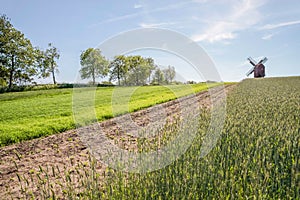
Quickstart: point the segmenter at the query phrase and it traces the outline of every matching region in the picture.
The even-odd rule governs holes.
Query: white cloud
[[[186,5],[191,3],[191,1],[179,1],[181,2],[170,4],[168,5],[163,7],[159,7],[149,10],[148,13],[154,13],[159,12],[172,10],[181,8]]]
[[[261,0],[244,0],[240,2],[234,1],[232,3],[232,11],[228,14],[223,13],[223,15],[219,17],[226,20],[223,20],[212,22],[204,32],[204,33],[193,35],[192,39],[196,41],[207,41],[213,43],[213,42],[224,41],[233,39],[237,37],[238,32],[249,28],[258,23],[261,18],[261,14],[259,13],[258,8],[265,2]]]
[[[164,22],[162,23],[142,23],[141,22],[140,27],[145,28],[155,28],[164,27],[176,24],[175,22]]]
[[[225,40],[233,39],[236,37],[236,33],[235,35],[232,30],[234,29],[235,24],[222,21],[220,22],[218,22],[208,28],[205,33],[192,36],[192,39],[196,41],[204,41],[213,42]]]
[[[193,2],[198,3],[207,3],[209,1],[207,0],[192,0]]]
[[[269,30],[278,28],[288,26],[300,24],[300,20],[296,20],[298,21],[292,21],[286,22],[275,24],[268,24],[262,27],[261,29],[265,30]]]
[[[136,16],[140,15],[139,11],[138,13],[134,13],[120,16],[107,19],[104,20],[98,23],[94,24],[90,25],[92,26],[95,26],[108,23],[119,21],[132,18],[134,17],[138,17]]]
[[[144,7],[140,4],[135,4],[134,7],[136,9]]]
[[[154,9],[140,11],[133,13],[120,16],[118,16],[106,19],[96,24],[91,25],[94,26],[109,23],[123,20],[137,17],[142,15],[161,12],[172,10],[179,9],[185,5],[186,5],[192,2],[193,1],[185,1],[187,2],[182,2],[166,5],[168,6],[154,8]],[[136,8],[145,7],[139,4],[137,4],[133,6]]]
[[[269,35],[265,35],[261,38],[264,40],[268,40],[273,39],[271,38],[275,35],[273,34],[267,34]]]

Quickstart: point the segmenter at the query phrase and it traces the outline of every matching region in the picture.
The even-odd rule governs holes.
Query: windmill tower
[[[265,57],[258,62],[258,63],[253,59],[250,57],[248,58],[247,58],[251,65],[253,65],[253,66],[248,72],[246,75],[248,76],[254,72],[254,78],[266,77],[265,76],[265,68],[264,64],[268,59]]]

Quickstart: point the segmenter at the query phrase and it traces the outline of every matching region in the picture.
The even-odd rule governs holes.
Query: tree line
[[[97,48],[89,48],[80,54],[80,62],[82,66],[80,73],[82,79],[92,78],[92,84],[95,84],[95,79],[99,77],[103,78],[108,76],[110,81],[116,81],[118,85],[129,86],[135,85],[156,84],[168,84],[174,81],[175,75],[176,75],[175,68],[169,65],[166,69],[160,69],[154,62],[153,58],[145,58],[139,55],[129,55],[131,56],[119,55],[115,56],[112,61],[107,60],[101,53],[101,50]]]
[[[46,78],[51,76],[53,80],[53,84],[57,83],[55,75],[58,71],[57,61],[60,57],[60,54],[57,48],[50,43],[48,44],[48,48],[44,50],[38,47],[34,47],[29,39],[25,37],[23,33],[15,28],[11,23],[9,18],[5,15],[0,15],[0,86],[7,87],[9,91],[13,86],[26,85],[33,83],[35,79]],[[114,57],[112,61],[110,61],[103,56],[100,49],[94,48],[89,48],[81,53],[80,58],[81,67],[80,74],[82,79],[92,78],[92,84],[96,84],[96,79],[101,78],[108,77],[110,82],[114,81],[119,85],[129,85],[162,84],[168,84],[175,80],[175,67],[169,66],[165,69],[160,69],[154,62],[153,58],[147,58],[137,55],[132,56],[118,55]]]
[[[30,83],[36,78],[44,78],[52,76],[54,85],[56,84],[55,75],[58,67],[56,62],[60,56],[58,50],[50,42],[48,45],[48,49],[44,50],[37,47],[33,47],[29,39],[26,38],[22,32],[13,27],[8,17],[2,14],[0,17],[0,86],[6,86],[10,89],[15,85],[22,85]]]

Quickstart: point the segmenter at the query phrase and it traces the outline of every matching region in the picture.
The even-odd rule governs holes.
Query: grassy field
[[[42,189],[38,195],[46,199],[58,199],[62,193],[65,199],[300,199],[300,92],[300,77],[248,79],[237,85],[227,98],[227,111],[225,123],[220,137],[216,145],[208,155],[201,157],[203,140],[209,128],[211,114],[206,110],[202,110],[198,119],[197,134],[190,147],[184,154],[169,165],[158,170],[146,173],[129,173],[109,168],[101,172],[97,172],[97,161],[90,157],[90,162],[73,166],[70,170],[65,170],[64,175],[58,175],[54,165],[49,169],[41,169],[37,174],[38,182],[34,182],[32,178],[18,177],[21,185],[29,188],[24,190],[24,197],[35,197],[30,190],[31,185]],[[172,137],[164,137],[177,131],[179,121],[163,129],[163,133],[158,136],[160,140],[137,140],[139,152],[144,151],[155,150],[160,144],[168,143]],[[50,178],[57,181],[62,180],[59,184],[59,193],[55,193],[55,183],[50,182]]]
[[[96,193],[90,189],[90,194],[107,199],[300,199],[300,77],[284,78],[250,79],[241,82],[227,100],[227,114],[222,136],[213,150],[204,158],[200,157],[203,136],[207,131],[210,113],[202,112],[200,119],[200,126],[197,138],[187,152],[172,164],[160,170],[144,174],[133,174],[116,171],[112,169],[108,170],[104,189],[105,193],[101,192]]]
[[[50,90],[30,91],[24,92],[0,94],[0,146],[3,146],[21,141],[61,132],[75,128],[75,124],[72,111],[72,105],[73,89],[54,89]],[[130,112],[174,99],[177,97],[187,95],[196,92],[202,91],[207,89],[207,84],[188,85],[156,86],[133,87],[121,88],[125,95],[128,92],[134,91],[134,92],[130,99],[129,108]],[[95,95],[95,107],[97,121],[101,121],[113,117],[112,106],[112,95],[115,89],[112,87],[108,87],[104,88],[97,88]],[[86,89],[76,88],[75,91],[82,90],[82,94],[80,94],[83,98],[87,96],[86,94],[93,92]],[[127,110],[121,109],[113,112],[115,114],[119,114],[129,111]],[[213,86],[216,84],[212,84],[209,86]]]

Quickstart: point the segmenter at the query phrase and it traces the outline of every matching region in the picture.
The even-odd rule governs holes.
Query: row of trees
[[[8,86],[9,90],[13,85],[21,85],[25,84],[30,83],[36,78],[44,78],[48,77],[52,75],[54,84],[56,83],[55,76],[55,72],[57,72],[57,65],[56,60],[59,59],[59,53],[56,47],[52,46],[51,42],[48,46],[48,48],[44,51],[37,47],[33,47],[29,39],[26,38],[22,32],[13,27],[9,19],[5,15],[1,15],[0,18],[0,86]]]
[[[58,49],[49,42],[47,50],[43,50],[37,47],[33,47],[30,40],[26,38],[22,32],[13,27],[10,21],[5,15],[0,15],[0,86],[4,86],[10,89],[15,85],[26,85],[33,82],[36,78],[46,78],[52,75],[53,83],[56,84],[56,80],[55,75],[58,71],[57,61],[60,56]],[[112,81],[116,81],[118,85],[134,85],[157,84],[167,84],[172,82],[175,77],[175,68],[170,66],[165,69],[160,69],[154,62],[153,58],[145,58],[141,56],[130,56],[118,55],[111,61],[107,60],[101,53],[100,49],[94,48],[89,48],[80,54],[80,62],[82,67],[80,71],[81,77],[84,79],[92,78],[92,84],[95,84],[97,78],[101,78],[108,77],[110,82]]]
[[[107,76],[109,77],[109,81],[117,81],[117,85],[144,85],[148,83],[155,84],[166,84],[170,83],[174,80],[176,73],[174,67],[169,66],[165,69],[160,69],[154,62],[153,58],[145,58],[139,55],[133,56],[129,56],[119,55],[115,56],[112,61],[108,61],[101,53],[100,49],[89,48],[81,53],[80,59],[82,67],[80,71],[81,78],[85,79],[92,78],[92,84],[95,84],[97,78],[99,77],[103,78]]]

